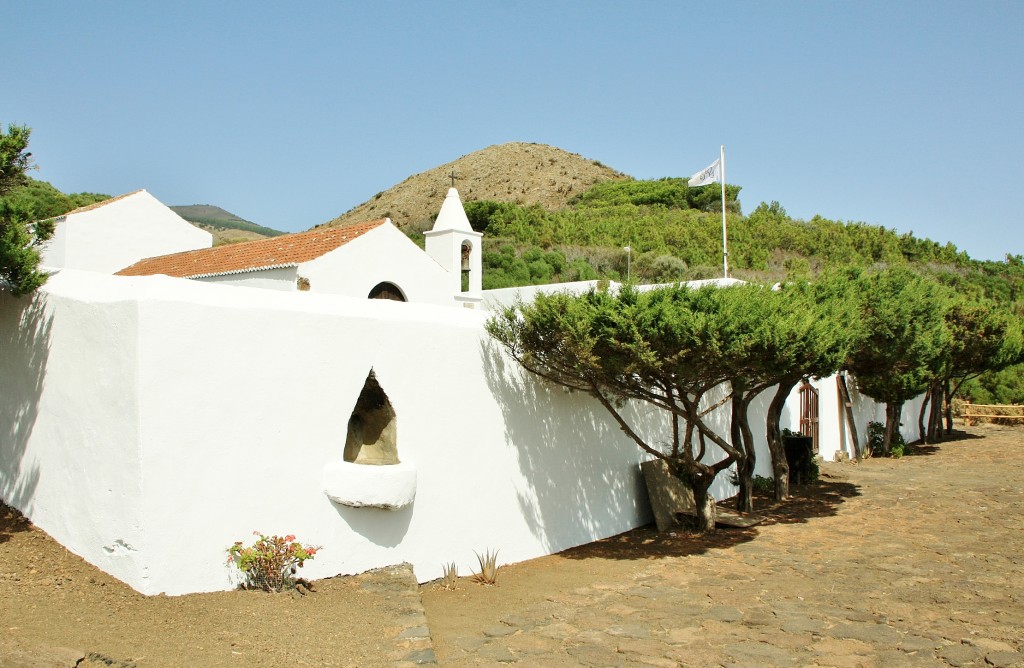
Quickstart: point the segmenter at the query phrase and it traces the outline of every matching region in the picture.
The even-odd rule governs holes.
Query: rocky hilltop
[[[387,216],[401,229],[428,229],[439,210],[451,181],[449,174],[455,173],[457,187],[464,201],[487,200],[510,202],[527,205],[538,204],[548,210],[557,210],[594,184],[603,181],[631,178],[594,160],[549,145],[513,142],[485,148],[412,176],[325,224],[329,226],[353,224]]]

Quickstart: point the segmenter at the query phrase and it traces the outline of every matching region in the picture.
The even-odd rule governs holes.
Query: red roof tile
[[[342,246],[385,223],[387,218],[375,221],[347,226],[317,228],[306,232],[286,235],[259,240],[178,253],[144,259],[118,272],[121,276],[139,276],[161,274],[176,277],[192,278],[202,276],[245,272],[284,266],[292,266],[315,259]]]

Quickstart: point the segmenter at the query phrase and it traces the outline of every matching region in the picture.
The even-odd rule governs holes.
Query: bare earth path
[[[497,586],[485,587],[463,580],[457,592],[442,591],[430,583],[417,588],[407,567],[319,582],[307,596],[230,592],[173,597],[143,597],[74,556],[0,505],[0,666],[160,667],[165,666],[413,666],[436,661],[443,666],[499,665],[546,666],[867,666],[1024,665],[1024,429],[987,427],[965,430],[959,439],[903,459],[826,466],[822,483],[797,489],[797,499],[769,513],[770,521],[753,529],[721,531],[711,540],[686,535],[658,536],[649,527],[557,555],[501,568]]]
[[[729,530],[706,542],[689,536],[661,537],[648,528],[557,555],[501,569],[497,586],[486,588],[467,582],[455,593],[423,586],[423,598],[439,662],[445,666],[494,665],[518,661],[521,665],[652,666],[865,666],[1024,665],[1024,432],[1014,428],[987,427],[968,430],[958,439],[901,459],[825,466],[822,484],[797,492],[803,496],[773,513],[769,523],[748,531]]]

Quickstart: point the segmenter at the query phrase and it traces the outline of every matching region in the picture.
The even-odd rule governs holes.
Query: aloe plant
[[[479,573],[474,574],[473,579],[481,584],[490,585],[495,584],[498,569],[497,560],[498,551],[496,550],[492,553],[489,549],[482,555],[476,553],[480,569]]]
[[[443,565],[443,574],[440,585],[443,590],[453,590],[457,589],[458,577],[457,565],[453,562]]]

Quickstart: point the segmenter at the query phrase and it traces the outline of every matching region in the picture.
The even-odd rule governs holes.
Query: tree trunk
[[[789,468],[782,437],[780,425],[781,415],[789,395],[798,382],[799,378],[791,382],[787,381],[779,384],[767,411],[766,426],[767,443],[771,457],[775,486],[775,501],[783,501],[789,498]]]
[[[930,442],[931,434],[931,424],[933,421],[932,417],[935,411],[927,412],[928,405],[933,405],[930,400],[932,396],[931,390],[926,395],[921,407],[918,418],[918,426],[920,438],[923,444]],[[929,425],[926,430],[925,419],[926,413],[929,417]]]
[[[716,525],[716,507],[714,499],[709,492],[710,487],[714,480],[715,476],[701,473],[689,476],[689,483],[693,491],[695,508],[697,515],[697,530],[701,533],[714,533]]]
[[[732,441],[744,455],[736,460],[736,466],[738,482],[737,507],[738,512],[753,512],[753,481],[756,458],[752,434],[747,417],[749,399],[744,396],[734,396],[732,400],[731,433]],[[744,394],[740,389],[740,395]]]
[[[946,426],[946,436],[952,436],[953,430],[953,421],[952,402],[951,381],[948,377],[944,383],[943,391]]]
[[[943,440],[944,436],[943,423],[943,391],[941,383],[936,383],[931,389],[930,393],[931,411],[929,430],[930,441],[935,442]]]
[[[903,402],[891,402],[886,404],[886,415],[885,436],[883,444],[883,454],[889,457],[891,445],[893,435],[899,431],[900,422],[899,421],[902,410]]]
[[[930,406],[929,418],[927,434],[927,442],[933,443],[942,440],[942,428],[941,424],[942,402],[942,392],[940,383],[936,382],[931,385],[928,391],[928,397],[927,401]]]

